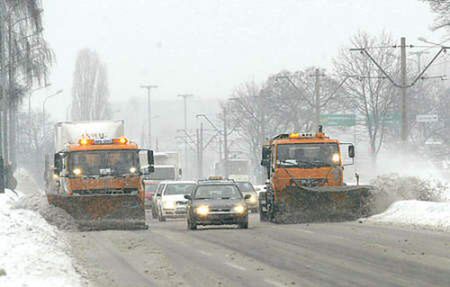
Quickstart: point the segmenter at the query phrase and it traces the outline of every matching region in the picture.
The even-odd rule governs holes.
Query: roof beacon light
[[[301,134],[300,136],[300,133],[291,133],[289,136],[290,139],[295,139],[300,138]]]
[[[119,140],[120,145],[121,144],[125,144],[128,143],[128,139],[125,137],[120,137]]]
[[[92,144],[92,140],[88,138],[84,137],[80,139],[79,142],[80,145],[87,145]]]

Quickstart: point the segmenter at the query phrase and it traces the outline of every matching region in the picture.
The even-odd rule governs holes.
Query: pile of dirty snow
[[[73,266],[72,260],[68,254],[69,246],[64,240],[63,235],[53,226],[49,224],[36,212],[31,210],[19,209],[14,207],[23,195],[9,190],[7,190],[4,194],[0,194],[0,286],[4,287],[9,286],[81,286],[81,277],[75,270]]]
[[[437,230],[450,231],[450,202],[433,202],[413,200],[407,200],[403,201],[398,201],[394,203],[383,213],[370,217],[367,221],[386,223],[406,225],[429,228]]]
[[[424,178],[416,176],[405,176],[394,173],[382,175],[371,181],[371,185],[376,187],[376,190],[388,196],[391,201],[406,200],[440,201],[446,201],[450,194],[450,186],[443,181],[432,177]]]

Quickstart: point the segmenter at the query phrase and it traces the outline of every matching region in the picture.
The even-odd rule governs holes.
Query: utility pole
[[[152,121],[151,112],[151,89],[159,87],[156,85],[141,85],[141,88],[146,89],[147,91],[148,102],[147,105],[148,126],[148,148],[151,149],[152,145],[152,130],[151,119]]]
[[[407,140],[408,133],[407,112],[407,85],[406,87],[407,82],[406,57],[406,39],[405,37],[401,37],[401,43],[400,47],[401,51],[400,56],[401,54],[401,111],[401,116],[402,120],[401,127],[401,138],[402,142],[406,142]]]
[[[202,179],[203,175],[203,153],[204,149],[203,140],[203,123],[200,123],[200,129],[198,129],[196,130],[197,142],[197,177],[198,179]]]
[[[320,71],[319,69],[315,69],[315,100],[314,102],[315,106],[314,125],[315,125],[314,129],[316,129],[319,127],[320,123]]]
[[[223,135],[224,155],[224,177],[227,178],[229,177],[229,167],[228,169],[229,162],[229,158],[228,139],[228,129],[227,114],[227,110],[226,106],[224,106],[223,111]]]
[[[5,147],[5,122],[6,116],[5,118],[6,108],[6,97],[4,85],[6,84],[5,76],[4,47],[4,29],[3,25],[4,21],[0,21],[0,156],[4,159],[6,150]],[[0,16],[2,20],[4,16],[2,13],[3,9],[2,6],[0,10]]]
[[[412,55],[416,55],[417,57],[417,70],[419,74],[421,70],[421,56],[424,54],[429,54],[429,52],[427,51],[418,51],[417,52],[413,52],[409,53]]]
[[[441,53],[445,53],[450,47],[446,46],[440,46],[440,49],[422,70],[417,74],[410,84],[407,81],[406,53],[407,46],[405,37],[401,37],[400,50],[400,70],[401,82],[397,83],[385,70],[369,52],[366,48],[353,48],[349,51],[358,51],[361,53],[366,55],[375,65],[381,72],[393,85],[401,90],[401,97],[400,101],[401,109],[401,117],[402,121],[400,135],[401,133],[401,140],[403,144],[407,143],[408,134],[407,111],[407,89],[415,85],[419,79],[423,79],[424,74],[439,56]],[[407,47],[413,47],[412,45]]]
[[[186,134],[187,132],[188,127],[187,120],[187,99],[194,96],[191,94],[181,94],[177,96],[183,98],[184,112],[184,130]],[[185,141],[184,148],[184,168],[183,166],[184,171],[187,171],[188,169],[188,145]],[[185,172],[182,173],[185,174]]]

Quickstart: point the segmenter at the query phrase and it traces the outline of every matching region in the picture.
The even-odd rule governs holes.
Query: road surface
[[[250,228],[246,230],[217,227],[188,231],[184,220],[161,222],[149,219],[150,229],[142,231],[67,232],[77,263],[91,286],[297,286],[450,286],[450,234],[448,233],[355,222],[341,223],[278,225],[260,222],[255,214],[250,219]]]

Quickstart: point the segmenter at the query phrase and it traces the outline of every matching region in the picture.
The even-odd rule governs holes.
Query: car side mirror
[[[249,200],[251,197],[251,195],[250,194],[246,194],[244,197],[245,200]]]
[[[354,145],[349,145],[348,150],[348,155],[350,158],[354,158],[355,156],[355,149]]]
[[[191,195],[184,195],[184,198],[188,200],[191,200],[192,199]]]
[[[182,177],[182,169],[180,167],[178,171],[180,177],[181,175]]]

